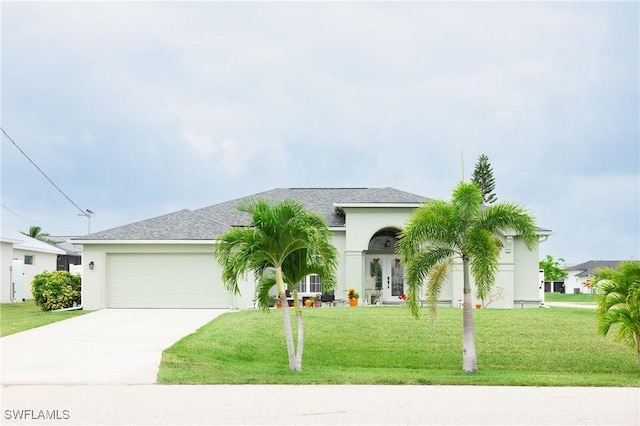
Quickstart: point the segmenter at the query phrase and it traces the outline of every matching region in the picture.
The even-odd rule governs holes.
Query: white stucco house
[[[65,251],[52,245],[27,236],[17,231],[2,228],[0,236],[1,252],[0,299],[0,303],[4,303],[33,298],[31,291],[31,282],[34,276],[45,271],[55,271],[57,267],[57,260],[59,255],[64,255]]]
[[[242,296],[233,296],[226,292],[221,283],[221,270],[213,255],[213,248],[217,237],[232,227],[247,225],[249,216],[237,211],[238,199],[195,210],[184,210],[73,239],[83,245],[83,306],[87,309],[116,308],[214,308],[245,307],[253,305],[255,282],[249,273],[240,285]],[[339,251],[338,286],[334,292],[336,299],[345,299],[347,288],[354,287],[361,295],[360,303],[399,303],[399,296],[405,292],[402,262],[394,253],[397,235],[404,227],[414,209],[428,199],[421,196],[390,188],[280,188],[242,198],[258,197],[270,201],[294,199],[322,216],[333,233],[333,243]],[[517,235],[504,233],[501,237],[504,243],[496,285],[501,288],[501,297],[493,302],[491,307],[538,307],[544,296],[539,277],[537,248],[530,252]],[[462,298],[462,266],[457,264],[438,302],[443,306],[457,306]],[[310,276],[298,287],[302,297],[316,294],[321,290],[316,277]],[[541,237],[549,236],[550,231],[539,230]]]
[[[564,279],[564,291],[568,294],[591,293],[592,289],[589,284],[592,282],[594,273],[597,269],[604,268],[610,268],[617,269],[618,264],[623,261],[617,260],[592,260],[579,264],[563,268],[568,275]]]

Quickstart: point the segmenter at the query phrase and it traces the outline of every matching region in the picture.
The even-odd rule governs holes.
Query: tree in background
[[[412,314],[417,318],[419,314],[421,288],[426,279],[426,295],[432,317],[436,315],[437,299],[456,258],[462,260],[463,272],[463,372],[477,372],[477,362],[471,293],[470,274],[474,277],[478,298],[485,299],[494,286],[502,242],[496,234],[500,231],[511,230],[521,236],[528,249],[534,249],[538,241],[537,230],[533,217],[523,208],[514,204],[502,202],[484,208],[482,193],[477,184],[461,182],[455,189],[451,201],[429,200],[414,211],[401,236],[397,249],[405,265],[406,282],[408,289],[406,302]]]
[[[49,238],[50,234],[42,232],[42,231],[41,227],[37,226],[31,226],[28,232],[20,232],[24,235],[26,235],[30,237],[44,242],[50,243],[53,241]]]
[[[251,221],[247,226],[233,228],[220,237],[215,248],[215,255],[222,268],[222,276],[223,282],[228,291],[239,294],[238,279],[247,271],[252,271],[258,282],[258,298],[261,308],[268,304],[268,292],[275,285],[281,302],[284,321],[285,338],[289,357],[289,366],[291,371],[301,371],[304,334],[302,311],[297,295],[297,286],[304,276],[314,273],[318,275],[325,290],[330,291],[335,285],[338,254],[331,242],[331,233],[323,219],[319,215],[305,210],[300,203],[292,200],[281,201],[272,206],[265,200],[258,199],[244,202],[238,206],[238,210],[251,215]],[[292,291],[297,322],[297,349],[294,345],[293,332],[286,293],[287,287]]]
[[[594,272],[594,283],[598,296],[598,305],[596,313],[598,321],[598,330],[599,334],[606,336],[611,329],[617,327],[617,333],[616,340],[628,343],[631,347],[635,347],[637,359],[640,365],[640,262],[628,261],[619,264],[617,269],[609,268],[603,268]]]
[[[550,255],[547,254],[544,260],[539,261],[539,269],[544,270],[544,277],[545,281],[553,282],[558,281],[568,276],[565,270],[561,268],[561,262],[563,263],[566,261],[562,258],[555,259]]]
[[[482,192],[483,200],[484,204],[490,204],[498,201],[494,192],[495,189],[495,180],[493,176],[493,171],[488,158],[484,153],[479,157],[472,175],[472,182],[478,185]]]

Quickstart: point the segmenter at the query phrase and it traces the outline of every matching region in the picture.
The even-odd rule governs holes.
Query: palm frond
[[[272,268],[267,268],[260,277],[257,277],[256,298],[258,306],[260,309],[268,311],[269,309],[269,297],[271,289],[276,285],[276,281],[275,270]]]
[[[409,257],[413,254],[421,250],[422,246],[427,242],[432,244],[455,245],[459,243],[460,223],[460,219],[456,212],[450,204],[441,200],[429,200],[415,210],[411,217],[410,221],[406,224],[405,229],[401,232],[397,247],[397,253],[405,257]]]
[[[598,306],[596,312],[598,320],[598,332],[602,335],[607,335],[613,328],[617,328],[616,340],[625,342],[633,346],[637,345],[637,337],[640,333],[640,262],[623,262],[618,265],[618,269],[608,268],[599,269],[594,272],[594,284],[596,288],[598,299]]]
[[[470,262],[471,270],[476,286],[476,291],[479,298],[484,300],[489,293],[494,284],[497,273],[499,268],[500,244],[499,240],[490,232],[484,229],[475,229],[469,232],[467,240],[468,243],[467,248],[471,258]]]
[[[422,288],[432,272],[439,264],[445,262],[455,256],[455,252],[449,248],[445,247],[429,247],[415,254],[411,257],[402,259],[405,266],[405,283],[408,289],[407,294],[407,305],[412,315],[417,318],[419,315],[419,311]]]
[[[483,199],[482,192],[476,184],[471,182],[462,182],[454,189],[451,204],[464,223],[471,223],[477,215],[482,205]]]
[[[531,249],[535,248],[538,242],[537,226],[533,217],[528,211],[519,205],[505,202],[501,202],[487,207],[479,212],[477,219],[476,226],[494,233],[501,231],[511,231],[522,238],[528,248]]]
[[[430,272],[427,284],[426,297],[431,318],[435,320],[437,313],[437,300],[439,296],[453,265],[453,257],[449,257],[434,265]]]

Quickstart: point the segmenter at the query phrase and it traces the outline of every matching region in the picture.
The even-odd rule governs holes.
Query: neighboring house
[[[70,241],[71,239],[76,237],[51,236],[50,239],[54,241],[55,246],[65,252],[65,254],[58,255],[57,260],[57,270],[66,271],[73,269],[73,265],[82,265],[82,250]]]
[[[600,268],[611,268],[616,269],[621,261],[617,260],[610,261],[596,260],[592,260],[576,265],[563,268],[566,272],[568,276],[564,278],[564,288],[566,294],[591,293],[590,284],[592,282],[594,271]]]
[[[40,240],[35,239],[16,231],[2,229],[0,240],[2,244],[0,287],[0,302],[3,303],[25,299],[32,299],[31,282],[34,276],[44,271],[56,271],[57,256],[65,253],[64,251]]]
[[[223,308],[253,306],[255,287],[254,277],[247,273],[240,281],[241,295],[230,295],[221,284],[221,270],[213,255],[213,247],[218,237],[232,227],[247,225],[249,216],[237,211],[238,201],[249,198],[262,198],[272,202],[284,199],[298,199],[307,209],[322,215],[333,234],[333,242],[339,253],[335,299],[345,299],[348,287],[354,287],[361,295],[360,303],[400,303],[399,297],[405,292],[403,266],[394,249],[398,236],[416,207],[428,199],[421,196],[390,188],[281,188],[195,210],[184,210],[77,238],[73,242],[83,244],[83,306],[87,309],[116,308]],[[543,298],[538,269],[538,249],[529,252],[518,235],[507,233],[500,236],[504,244],[496,284],[502,288],[500,298],[492,303],[491,307],[538,307]],[[457,264],[442,291],[439,303],[444,306],[457,306],[462,299],[462,266]],[[319,293],[320,286],[316,276],[309,276],[299,285],[300,297]],[[550,235],[550,231],[539,230],[541,237]]]

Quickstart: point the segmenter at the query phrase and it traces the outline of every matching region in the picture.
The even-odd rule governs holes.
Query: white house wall
[[[414,209],[410,208],[362,207],[344,207],[346,222],[345,261],[346,274],[344,290],[353,286],[360,295],[365,295],[364,285],[365,269],[364,254],[367,250],[371,239],[375,233],[385,228],[396,228],[402,230],[408,221]],[[336,299],[347,295],[336,292]]]
[[[107,293],[108,266],[109,256],[115,254],[174,254],[178,255],[191,254],[203,254],[210,255],[213,260],[213,244],[155,244],[85,244],[83,250],[83,269],[82,302],[85,309],[92,310],[105,308],[108,304]],[[250,274],[239,279],[240,295],[229,295],[229,307],[244,308],[253,306],[253,302],[255,295],[255,284],[254,277]],[[222,286],[220,267],[216,263],[215,272],[211,278],[211,285]],[[88,266],[93,262],[93,270]]]
[[[45,271],[57,271],[57,254],[13,248],[13,257],[23,261],[25,255],[29,255],[33,256],[34,261],[32,265],[23,264],[23,297],[26,299],[34,299],[31,290],[31,284],[35,275],[39,274]]]
[[[0,261],[1,266],[0,283],[0,303],[6,303],[11,301],[11,270],[13,255],[13,243],[3,241],[1,242]]]
[[[522,239],[516,237],[514,247],[514,307],[518,308],[523,307],[538,307],[543,300],[544,288],[540,289],[539,270],[538,266],[539,258],[539,246],[537,243],[533,250],[529,250]]]
[[[520,237],[515,237],[508,241],[506,237],[500,237],[504,245],[499,258],[499,267],[494,286],[493,294],[485,300],[491,308],[517,308],[538,307],[542,300],[539,294],[538,251],[537,247],[530,252]],[[457,307],[463,301],[463,278],[462,261],[457,259],[446,283],[442,288],[438,304],[442,306],[448,306]],[[481,300],[476,297],[476,289],[474,280],[471,275],[471,285],[474,304],[482,304]]]
[[[332,231],[332,242],[338,253],[338,264],[336,272],[336,287],[334,291],[335,299],[342,299],[346,293],[346,284],[347,280],[346,275],[346,254],[345,256],[346,236],[344,230]]]
[[[566,294],[573,294],[577,292],[582,293],[589,293],[589,291],[585,284],[590,277],[578,276],[578,274],[583,273],[583,269],[578,271],[567,271],[568,276],[564,278],[564,285]]]

